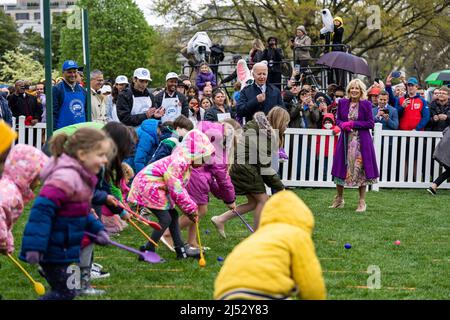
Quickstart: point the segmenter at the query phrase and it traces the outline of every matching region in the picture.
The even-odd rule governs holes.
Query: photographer
[[[284,91],[283,100],[286,108],[289,113],[290,117],[290,121],[288,127],[291,128],[305,128],[305,123],[303,119],[303,109],[301,104],[299,95],[301,88],[300,83],[294,83],[290,89]]]
[[[15,84],[15,93],[8,96],[8,103],[13,117],[26,116],[25,125],[34,125],[40,122],[43,111],[41,105],[38,101],[36,97],[25,92],[30,88],[23,80],[18,80]]]
[[[304,68],[308,67],[309,60],[311,59],[310,50],[309,46],[311,45],[311,38],[307,34],[306,30],[304,26],[299,26],[296,30],[296,37],[291,39],[291,47],[294,51],[294,62],[295,68],[300,74]]]
[[[393,107],[388,104],[389,96],[388,92],[383,90],[379,92],[377,96],[378,106],[373,104],[372,109],[375,123],[381,123],[383,127],[383,130],[397,130],[399,125],[398,114],[397,110]],[[376,89],[375,87],[372,91]]]
[[[262,56],[262,60],[266,60],[268,63],[268,77],[267,82],[276,86],[281,91],[281,82],[282,76],[281,67],[281,63],[283,59],[283,53],[282,49],[277,47],[278,41],[276,37],[269,37],[267,43],[268,41],[268,47],[263,52]]]
[[[328,107],[331,103],[328,96],[325,94],[321,92],[317,92],[314,96],[314,100],[318,108],[319,114],[319,120],[317,126],[318,129],[322,129],[323,125],[324,117],[328,112]]]
[[[194,66],[200,63],[205,61],[209,61],[209,56],[211,53],[211,49],[212,43],[209,37],[206,32],[197,32],[189,41],[186,47],[181,50],[181,54],[188,60],[189,65]]]

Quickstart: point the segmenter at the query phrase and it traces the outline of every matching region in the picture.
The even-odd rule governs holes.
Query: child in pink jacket
[[[128,201],[151,210],[158,218],[162,230],[154,230],[151,236],[153,241],[158,242],[166,229],[169,228],[173,238],[176,252],[179,259],[199,256],[199,250],[194,250],[185,245],[182,239],[178,223],[178,214],[175,208],[176,204],[190,219],[195,221],[198,209],[197,205],[191,198],[186,189],[190,176],[191,168],[199,167],[214,153],[214,147],[205,134],[198,130],[192,130],[186,135],[181,143],[174,150],[171,155],[152,163],[139,172],[135,177],[132,183],[128,197]],[[154,245],[150,242],[140,248],[143,250],[155,251]]]
[[[191,198],[195,201],[198,206],[199,219],[204,217],[207,214],[210,192],[217,198],[223,200],[229,209],[236,209],[235,200],[236,198],[233,184],[228,173],[228,154],[227,146],[232,147],[234,140],[234,130],[231,124],[205,121],[200,121],[197,128],[208,136],[216,151],[213,155],[208,163],[199,168],[193,168],[187,189]],[[188,243],[194,247],[198,247],[196,236],[196,227],[188,218],[180,217],[180,230],[189,227],[188,236]]]
[[[48,157],[41,151],[31,146],[22,144],[18,144],[12,148],[6,160],[3,174],[0,180],[0,253],[5,254],[11,254],[14,250],[14,241],[12,233],[12,228],[22,213],[25,205],[35,197],[33,191],[38,185],[40,172],[48,160]]]

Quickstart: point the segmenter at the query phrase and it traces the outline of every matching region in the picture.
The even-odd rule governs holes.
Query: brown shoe
[[[338,196],[335,196],[332,205],[327,208],[344,208],[345,202],[343,198],[339,198]]]

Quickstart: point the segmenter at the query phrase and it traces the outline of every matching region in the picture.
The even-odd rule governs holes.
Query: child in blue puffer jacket
[[[109,153],[114,149],[114,145],[104,132],[90,128],[81,128],[70,136],[64,133],[54,136],[50,142],[50,146],[53,157],[43,169],[40,176],[44,184],[33,206],[23,235],[20,259],[31,264],[40,264],[52,290],[40,299],[47,300],[72,300],[75,296],[75,291],[68,287],[68,267],[73,263],[78,263],[80,258],[80,247],[85,231],[98,235],[96,239],[97,244],[105,245],[109,243],[109,238],[100,221],[95,218],[91,211],[91,200],[97,180],[96,175],[107,163]]]

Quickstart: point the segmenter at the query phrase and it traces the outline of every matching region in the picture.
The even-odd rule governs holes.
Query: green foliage
[[[319,9],[328,8],[334,16],[341,16],[344,21],[344,43],[351,46],[353,53],[367,59],[375,77],[381,74],[384,76],[394,68],[402,67],[413,73],[414,62],[418,57],[429,56],[416,63],[423,78],[427,75],[427,68],[420,67],[425,63],[438,69],[444,69],[450,62],[448,40],[448,32],[450,25],[449,14],[450,2],[446,0],[425,1],[421,0],[353,0],[337,1],[327,0],[323,1],[259,0],[252,1],[244,0],[221,1],[211,0],[202,2],[197,10],[191,10],[190,0],[155,0],[153,10],[162,16],[169,16],[178,27],[178,32],[188,40],[196,31],[207,31],[213,41],[225,43],[229,52],[248,52],[253,39],[258,38],[264,41],[270,36],[276,36],[287,57],[292,57],[292,51],[289,47],[289,38],[294,36],[297,25],[304,25],[314,44],[325,44],[318,35],[322,25]],[[376,8],[380,8],[380,28],[374,27]],[[312,56],[318,56],[316,51]]]
[[[102,70],[107,78],[113,78],[121,73],[131,78],[135,69],[141,67],[149,68],[155,84],[162,80],[166,68],[160,66],[160,60],[167,64],[175,62],[170,60],[170,56],[164,56],[164,51],[160,49],[168,44],[161,45],[163,39],[148,25],[142,12],[132,0],[125,0],[111,1],[96,0],[92,1],[79,1],[78,6],[88,8],[89,18],[89,34],[91,70],[96,69]],[[81,64],[83,60],[82,47],[81,25],[80,21],[81,13],[75,12],[68,16],[66,26],[61,27],[60,40],[60,49],[59,66],[64,60],[72,59]]]
[[[32,53],[26,54],[22,53],[19,49],[7,51],[1,58],[0,65],[0,81],[6,83],[12,83],[18,80],[29,80],[35,83],[41,81],[44,77],[44,69],[41,63],[35,60]]]
[[[448,211],[449,190],[439,190],[438,196],[432,197],[424,190],[393,190],[383,189],[379,192],[369,192],[366,196],[368,211],[360,215],[354,211],[357,205],[358,190],[345,190],[345,209],[328,209],[335,193],[335,189],[302,188],[295,191],[310,208],[315,217],[314,243],[321,265],[326,284],[328,299],[338,300],[347,299],[396,299],[401,300],[450,299],[450,285],[448,279],[450,273]],[[168,263],[151,265],[137,260],[136,256],[111,246],[105,247],[95,246],[94,262],[102,264],[111,277],[92,281],[94,287],[108,291],[105,295],[80,297],[76,300],[98,299],[103,300],[117,299],[188,300],[212,299],[215,279],[223,263],[216,261],[219,256],[226,258],[233,248],[250,234],[239,219],[231,219],[226,226],[227,239],[222,239],[208,219],[227,210],[223,202],[211,197],[207,215],[200,223],[202,245],[211,247],[205,254],[206,268],[200,268],[196,259],[176,260],[175,255],[161,244],[157,251],[159,255],[168,260]],[[4,299],[37,299],[31,284],[6,257],[0,256],[2,267],[0,271],[0,292]],[[136,248],[147,241],[130,225],[121,235],[112,239]],[[379,265],[381,273],[381,289],[366,289],[368,277],[367,270],[370,265]],[[14,228],[16,257],[21,245],[21,238],[28,215],[30,204]],[[48,283],[37,273],[37,267],[23,263],[24,267],[49,290]],[[344,249],[345,242],[353,245],[351,250]],[[251,214],[246,214],[245,218],[251,224]],[[244,203],[244,197],[238,197],[237,203]],[[393,244],[398,238],[401,242],[400,247]]]
[[[15,24],[11,17],[7,16],[3,10],[0,10],[0,56],[3,56],[6,51],[10,50],[14,50],[19,44],[20,40],[20,36]]]
[[[32,28],[27,28],[29,29],[25,29],[23,34],[21,34],[21,49],[24,54],[28,54],[31,53],[33,59],[37,61],[43,65],[45,63],[44,58],[45,60],[44,53],[44,40],[41,36],[41,34],[32,30]]]

